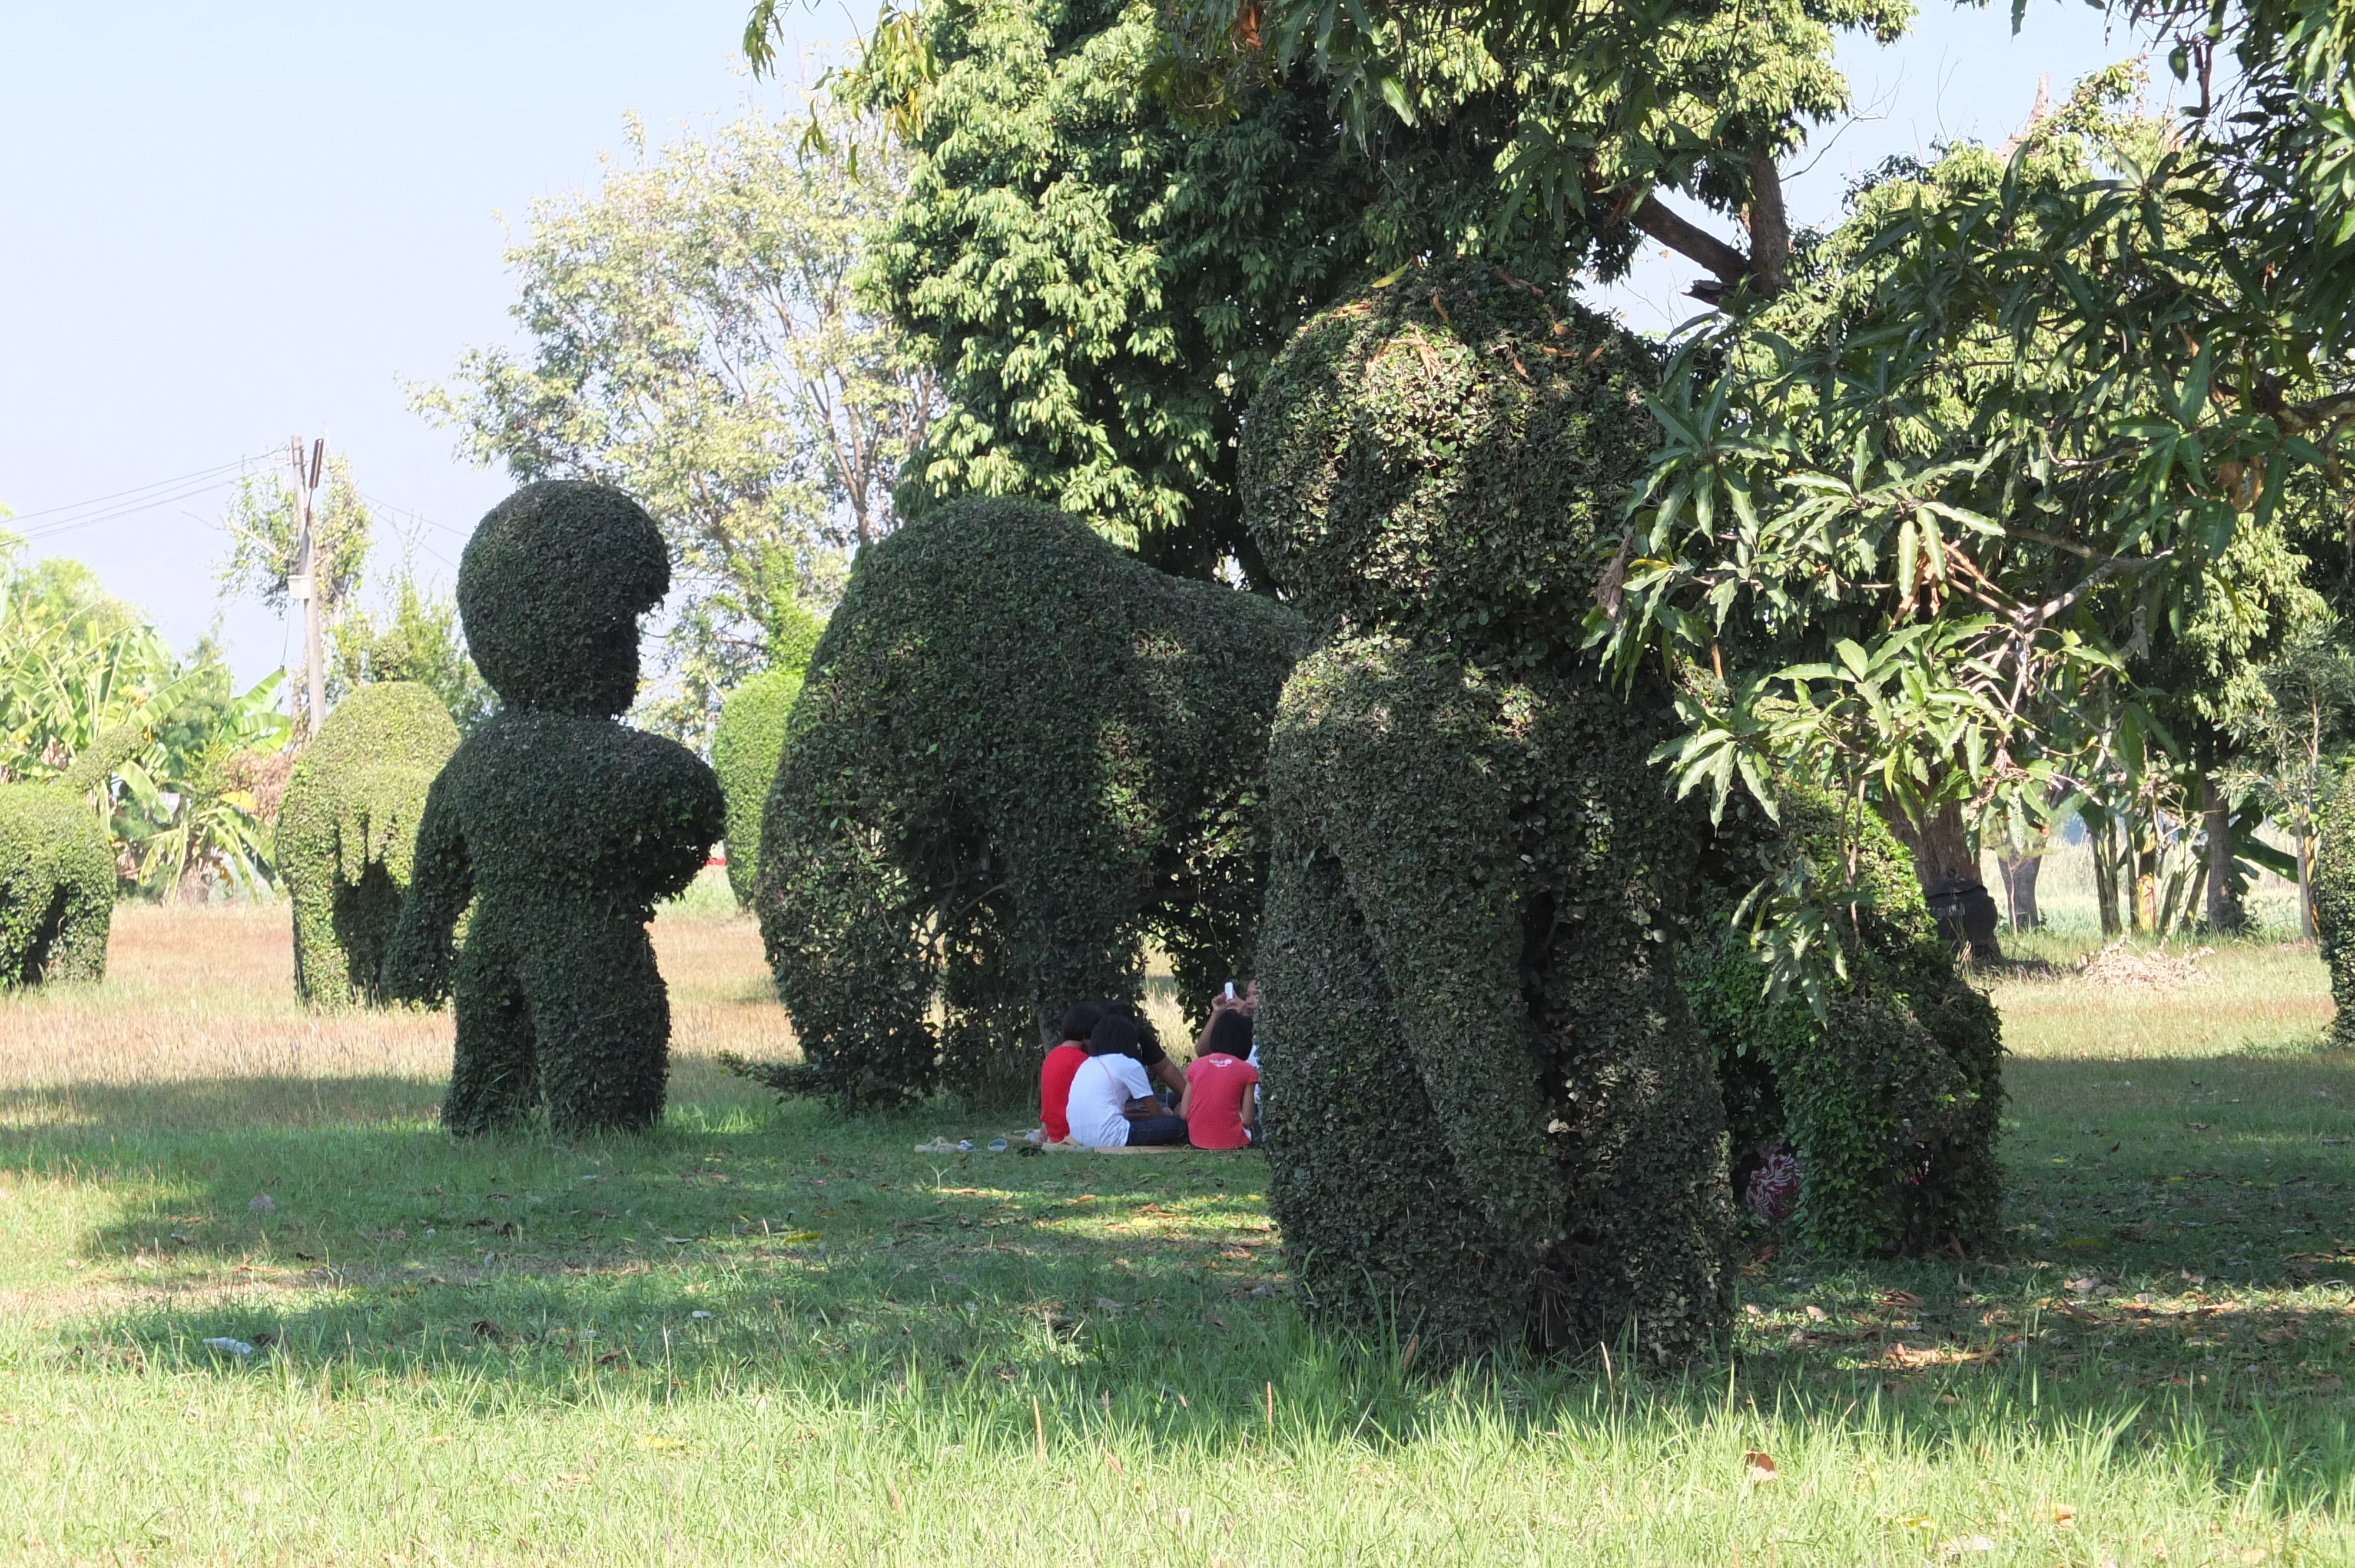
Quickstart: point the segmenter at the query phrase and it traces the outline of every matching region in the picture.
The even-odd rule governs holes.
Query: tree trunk
[[[2234,878],[2230,802],[2223,796],[2211,769],[2203,768],[2200,776],[2200,800],[2207,851],[2205,915],[2207,927],[2215,933],[2237,933],[2245,929],[2247,919],[2242,892]]]
[[[2119,936],[2121,924],[2118,906],[2118,858],[2115,852],[2116,831],[2115,822],[2105,820],[2097,826],[2089,824],[2088,839],[2093,859],[2094,875],[2101,928],[2105,939]]]
[[[1959,803],[1950,801],[1937,810],[1926,822],[1917,824],[1898,811],[1887,814],[1891,832],[1913,853],[1919,882],[1933,916],[1966,959],[1998,961],[2002,957],[1997,937],[1998,917],[1993,899],[1984,885]]]
[[[2042,856],[2041,850],[2025,854],[2007,853],[1998,857],[1998,865],[2003,885],[2011,928],[2018,931],[2034,928],[2041,925],[2037,891]]]

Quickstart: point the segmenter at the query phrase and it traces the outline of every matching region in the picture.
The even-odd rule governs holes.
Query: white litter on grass
[[[714,1314],[707,1310],[695,1310],[690,1312],[690,1318],[694,1319],[710,1319]]]
[[[231,1337],[207,1338],[202,1341],[205,1346],[217,1351],[242,1358],[249,1358],[257,1353],[257,1346]]]

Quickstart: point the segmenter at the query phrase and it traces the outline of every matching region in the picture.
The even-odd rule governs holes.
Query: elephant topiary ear
[[[667,554],[659,527],[644,509],[617,489],[587,482],[554,481],[525,485],[484,517],[462,556],[456,594],[469,652],[485,678],[510,707],[581,715],[618,715],[635,698],[639,674],[637,617],[659,604],[670,586]]]

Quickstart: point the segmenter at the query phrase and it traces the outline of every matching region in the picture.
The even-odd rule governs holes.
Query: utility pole
[[[299,436],[290,441],[290,461],[293,474],[296,536],[295,567],[288,579],[288,597],[303,603],[304,624],[304,660],[308,736],[315,736],[324,719],[325,692],[321,574],[314,531],[315,493],[323,474],[325,439],[314,440],[307,462]]]

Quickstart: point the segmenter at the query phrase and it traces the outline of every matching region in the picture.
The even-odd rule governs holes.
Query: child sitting
[[[1048,1053],[1040,1072],[1040,1114],[1043,1142],[1063,1142],[1070,1138],[1071,1130],[1066,1112],[1071,1079],[1089,1056],[1088,1041],[1104,1009],[1095,1001],[1082,1001],[1069,1006],[1059,1023],[1060,1043]]]
[[[1232,1150],[1256,1143],[1256,1104],[1252,1091],[1260,1074],[1245,1058],[1251,1051],[1253,1028],[1252,1016],[1239,1008],[1219,1011],[1206,1032],[1200,1049],[1185,1071],[1188,1082],[1185,1107],[1190,1144],[1199,1149]]]

